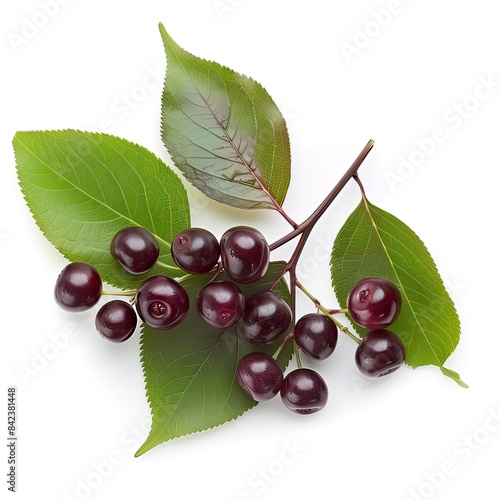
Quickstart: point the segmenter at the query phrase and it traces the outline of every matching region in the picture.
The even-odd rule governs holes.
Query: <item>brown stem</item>
[[[300,224],[293,230],[289,233],[270,245],[271,251],[276,249],[293,239],[297,236],[301,234],[306,237],[301,239],[293,255],[298,259],[309,234],[316,223],[342,190],[350,179],[356,176],[358,170],[374,145],[374,141],[370,140],[360,153],[353,163],[329,194],[313,213],[310,217]]]
[[[292,221],[294,229],[289,233],[270,245],[271,251],[276,249],[300,235],[299,241],[289,261],[278,279],[270,289],[272,290],[284,276],[288,271],[290,280],[291,309],[293,314],[292,321],[292,325],[295,325],[296,307],[296,289],[299,288],[311,298],[317,307],[332,318],[342,331],[359,343],[361,341],[348,331],[348,329],[339,324],[337,320],[331,316],[328,310],[303,287],[297,279],[296,274],[297,263],[310,234],[313,228],[320,218],[342,190],[350,179],[354,177],[359,184],[357,173],[361,165],[373,147],[375,142],[371,139],[366,145],[352,164],[332,190],[312,214],[303,222],[296,227]],[[293,338],[296,361],[299,368],[302,366],[300,360],[298,346]],[[287,341],[293,337],[293,332],[286,337]],[[281,352],[284,342],[279,350]]]

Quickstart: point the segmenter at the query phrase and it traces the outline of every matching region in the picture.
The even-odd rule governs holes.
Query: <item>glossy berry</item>
[[[102,295],[102,280],[97,270],[92,266],[87,263],[79,262],[69,264],[65,267],[57,278],[54,293],[55,299],[59,306],[67,311],[78,312],[88,310],[96,304]]]
[[[358,346],[355,353],[355,362],[360,371],[365,375],[372,378],[384,376],[396,370],[405,363],[405,349],[403,344],[399,337],[392,332],[387,330],[375,330],[370,332],[366,335]]]
[[[270,254],[269,246],[263,235],[257,230],[253,228],[244,226],[237,226],[225,232],[221,239],[220,246],[222,263],[224,268],[231,279],[240,283],[251,283],[256,281],[263,277],[267,270],[269,264]]]
[[[244,296],[238,286],[233,283],[225,281],[217,281],[207,284],[200,292],[197,302],[198,313],[203,320],[212,326],[219,328],[227,328],[233,325],[239,321],[243,315],[245,304]]]
[[[312,313],[306,315],[299,319],[295,327],[294,336],[297,345],[305,352],[316,359],[321,360],[328,358],[334,351],[337,344],[338,336],[338,331],[337,327],[331,318],[323,314],[316,313]]]
[[[140,317],[145,323],[154,328],[165,329],[172,328],[178,324],[186,317],[189,307],[189,298],[183,287],[173,279],[162,275],[158,275],[148,279],[139,289],[136,296],[136,305],[137,311]]]
[[[383,278],[366,278],[357,283],[349,293],[347,301],[347,308],[352,319],[357,324],[371,330],[379,329],[387,327],[395,321],[400,313],[402,302],[401,294],[395,284]]]
[[[122,342],[128,339],[134,333],[137,323],[137,316],[133,307],[127,302],[120,300],[112,300],[101,307],[96,316],[95,322],[96,328],[103,338],[116,343]]]
[[[281,398],[285,406],[292,411],[302,415],[306,415],[318,412],[325,407],[328,399],[328,388],[323,378],[316,372],[312,370],[304,368],[300,368],[291,372],[284,378],[281,389]]]
[[[243,357],[238,364],[236,373],[238,382],[244,391],[255,401],[261,402],[272,399],[280,390],[283,379],[282,369],[274,359],[266,353],[260,352],[252,352]]]
[[[260,292],[250,297],[246,300],[245,311],[242,320],[238,323],[237,327],[240,333],[248,340],[253,343],[261,345],[270,344],[276,341],[290,326],[292,319],[292,313],[288,304],[281,298],[272,292]]]
[[[153,267],[157,260],[159,255],[159,246],[154,236],[147,230],[143,228],[134,226],[122,229],[115,235],[111,243],[110,250],[112,254],[117,260],[123,268],[132,274],[141,274],[147,272]]]
[[[191,274],[203,274],[212,270],[219,260],[220,252],[219,244],[215,236],[207,230],[200,228],[189,228],[177,234],[172,242],[171,251],[172,257],[177,266],[183,270]]]

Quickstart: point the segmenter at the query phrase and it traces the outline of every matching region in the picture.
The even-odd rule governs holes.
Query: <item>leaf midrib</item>
[[[91,200],[102,206],[111,212],[128,221],[134,225],[138,225],[138,222],[123,214],[116,210],[111,206],[96,198],[53,169],[33,151],[18,137],[19,144],[24,147],[29,154],[35,158],[53,174],[59,177],[74,189],[78,191]],[[170,248],[171,244],[164,239],[154,231],[154,236],[160,241]],[[148,204],[148,213],[151,219],[153,217],[149,207],[149,202]],[[135,168],[124,157],[124,160],[128,162],[131,167],[135,172]],[[147,192],[143,183],[144,192]],[[142,178],[137,174],[141,181],[143,182]],[[92,173],[94,175],[93,171],[87,167]],[[67,157],[64,153],[64,156],[67,160]],[[95,157],[93,153],[90,154]],[[99,187],[101,188],[100,182]]]
[[[439,367],[442,366],[431,342],[430,341],[417,316],[415,310],[401,281],[401,279],[397,270],[388,251],[378,227],[375,221],[370,208],[370,204],[367,199],[363,197],[364,206],[379,240],[383,250],[396,277],[400,286],[402,292],[410,308],[412,314],[420,331],[421,331],[423,337],[427,343]],[[410,339],[411,344],[413,337],[413,333],[412,332]]]
[[[189,382],[182,392],[180,397],[177,402],[173,408],[172,414],[158,432],[157,436],[163,436],[168,435],[167,430],[171,421],[176,415],[177,409],[183,399],[196,378],[200,375],[200,373],[204,368],[209,361],[214,351],[217,347],[221,341],[223,337],[228,333],[226,329],[222,335],[221,335],[210,349],[207,355],[204,360],[200,365],[198,369],[192,375]],[[221,411],[225,408],[227,402],[232,392],[235,377],[232,377],[231,388],[228,392],[228,394]],[[237,341],[236,356],[235,360],[239,358],[240,347],[240,343]],[[169,435],[167,440],[172,438]]]
[[[263,182],[255,173],[234,143],[227,130],[222,124],[215,114],[210,105],[190,77],[191,83],[209,111],[218,127],[221,129],[227,141],[237,155],[241,162],[256,181],[260,187],[260,190],[264,192],[273,206],[277,206],[277,202]],[[177,47],[172,45],[170,42],[170,37],[162,37],[170,47],[171,51],[175,56],[176,61],[182,68],[185,74],[189,77],[189,73],[180,59],[177,53]],[[254,101],[245,88],[240,85],[240,89],[246,94],[248,99],[252,106],[253,112],[253,118],[255,122],[256,134],[257,135],[259,127],[255,110],[255,105]],[[226,95],[229,99],[225,82],[223,80]],[[248,186],[254,189],[258,189],[252,186]],[[193,165],[192,168],[197,169]],[[229,116],[228,118],[228,125],[229,123]]]

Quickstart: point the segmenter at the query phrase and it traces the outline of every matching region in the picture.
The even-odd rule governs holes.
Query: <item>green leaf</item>
[[[262,208],[276,208],[282,205],[289,185],[291,160],[289,139],[285,121],[277,106],[264,88],[253,80],[217,63],[199,58],[185,51],[174,42],[160,23],[160,30],[166,53],[168,65],[162,100],[162,138],[175,164],[191,183],[211,198],[231,206],[245,209]]]
[[[152,426],[149,436],[135,455],[141,455],[162,443],[184,435],[209,429],[236,418],[257,404],[240,388],[235,376],[237,361],[246,354],[253,351],[263,351],[272,355],[276,349],[278,342],[270,346],[256,346],[237,336],[235,327],[225,330],[212,328],[201,320],[196,311],[196,298],[201,288],[211,280],[211,276],[193,276],[182,282],[190,298],[190,310],[186,319],[178,326],[170,330],[155,330],[143,324],[141,343],[141,357],[146,386],[146,391],[152,414]],[[269,289],[281,276],[285,262],[272,262],[267,274],[259,281],[251,285],[239,285],[246,296]],[[290,358],[292,349],[290,341],[280,354],[278,360],[283,369]],[[285,283],[282,279],[274,291],[289,301],[289,293]],[[223,272],[221,279],[228,279]]]
[[[365,198],[349,217],[335,240],[331,258],[331,269],[332,283],[340,306],[345,309],[349,291],[356,282],[367,277],[382,277],[393,281],[401,291],[403,302],[401,314],[389,329],[400,336],[406,348],[406,362],[411,366],[435,365],[441,367],[444,374],[450,377],[460,384],[465,385],[456,372],[443,368],[443,364],[458,344],[460,335],[460,322],[453,303],[445,288],[431,256],[421,240],[408,226],[394,216],[370,203]],[[354,328],[363,337],[367,330],[353,323]]]
[[[148,276],[161,273],[174,277],[183,274],[175,265],[170,255],[170,243],[177,232],[189,227],[190,221],[187,195],[179,177],[160,160],[145,148],[119,138],[103,134],[66,130],[61,131],[17,132],[13,141],[20,185],[27,203],[38,225],[50,242],[69,260],[86,262],[95,266],[105,281],[120,288],[133,289]],[[133,225],[142,226],[154,234],[160,245],[159,263],[146,275],[134,276],[124,271],[111,255],[110,244],[113,237],[120,229]]]

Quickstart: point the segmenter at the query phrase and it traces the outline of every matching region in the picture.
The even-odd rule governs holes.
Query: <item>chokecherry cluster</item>
[[[258,230],[245,226],[237,226],[225,232],[219,242],[213,234],[203,228],[189,228],[176,235],[171,244],[171,255],[176,265],[187,273],[196,275],[213,273],[213,279],[201,289],[196,300],[196,312],[204,322],[217,329],[226,329],[234,326],[238,334],[253,344],[262,346],[281,342],[273,357],[264,352],[252,352],[239,359],[235,376],[241,388],[256,402],[270,400],[279,393],[285,406],[293,412],[305,415],[317,412],[326,405],[328,398],[327,384],[320,374],[303,366],[297,358],[297,368],[285,375],[276,360],[287,341],[293,340],[298,358],[299,349],[316,360],[325,360],[334,353],[338,338],[338,321],[315,300],[319,312],[309,313],[298,319],[293,326],[294,314],[289,304],[270,289],[245,297],[238,284],[254,283],[265,275],[270,262],[270,246]],[[401,310],[402,296],[395,284],[383,278],[366,278],[355,284],[348,295],[346,311],[355,323],[369,330],[356,349],[355,362],[360,371],[368,377],[381,377],[398,369],[405,361],[405,347],[397,335],[387,329],[397,318]],[[166,330],[174,327],[183,321],[189,311],[190,301],[187,292],[177,280],[158,274],[145,280],[133,295],[134,306],[123,300],[112,300],[101,307],[96,315],[95,326],[101,336],[113,342],[124,342],[134,333],[139,318],[152,328]],[[66,266],[56,280],[55,299],[67,311],[84,311],[96,305],[103,293],[101,277],[95,268],[83,262],[76,262]],[[119,231],[111,241],[110,252],[119,264],[131,274],[142,274],[152,270],[159,257],[159,246],[154,236],[144,228],[128,227]],[[223,269],[230,280],[218,279]]]
[[[357,283],[350,291],[347,302],[347,311],[355,323],[370,330],[359,343],[355,353],[355,362],[360,371],[368,377],[381,377],[397,370],[405,362],[405,348],[399,337],[391,331],[385,329],[395,321],[400,313],[402,302],[401,294],[395,284],[383,278],[366,278]],[[328,388],[323,378],[315,371],[301,366],[284,376],[276,359],[279,349],[273,357],[261,352],[252,352],[241,359],[237,368],[237,379],[242,388],[257,402],[270,400],[279,393],[283,402],[287,408],[296,413],[305,415],[314,413],[320,410],[326,405],[328,398]],[[338,337],[338,327],[332,316],[324,312],[306,314],[298,320],[291,335],[299,348],[308,355],[318,360],[323,360],[331,356],[336,348]]]
[[[219,242],[213,234],[203,228],[189,228],[177,234],[171,244],[172,258],[179,268],[188,273],[196,275],[214,272],[215,278],[201,289],[197,298],[196,308],[201,319],[213,327],[223,329],[236,325],[238,329],[249,341],[262,345],[274,342],[289,328],[292,320],[291,308],[283,299],[271,292],[251,296],[246,300],[238,285],[256,282],[265,275],[269,265],[270,251],[268,243],[259,231],[251,227],[237,226],[226,231]],[[189,308],[189,297],[182,285],[174,279],[160,274],[146,279],[134,294],[135,308],[140,319],[152,328],[169,329],[179,324],[187,315]],[[69,311],[81,311],[89,309],[98,302],[102,294],[102,280],[96,268],[80,261],[65,267],[56,281],[55,297],[60,306]],[[154,236],[142,227],[126,227],[118,232],[111,241],[110,252],[119,264],[128,272],[135,275],[149,272],[158,260],[159,246]],[[116,342],[122,342],[131,336],[137,326],[137,318],[133,306],[122,300],[114,300],[105,304],[98,312],[96,318],[96,328],[104,338]],[[223,268],[231,280],[216,280]]]
[[[281,349],[279,348],[273,357],[263,352],[255,352],[248,354],[241,359],[237,367],[237,379],[241,387],[256,401],[266,401],[272,399],[279,392],[283,403],[287,408],[296,413],[305,415],[314,413],[322,409],[326,405],[328,397],[328,389],[326,383],[319,373],[301,366],[284,376],[276,358]],[[330,317],[320,313],[311,313],[300,318],[295,325],[294,332],[285,338],[284,343],[293,337],[296,343],[304,352],[317,359],[325,359],[333,353],[337,344],[338,330],[334,322]]]

